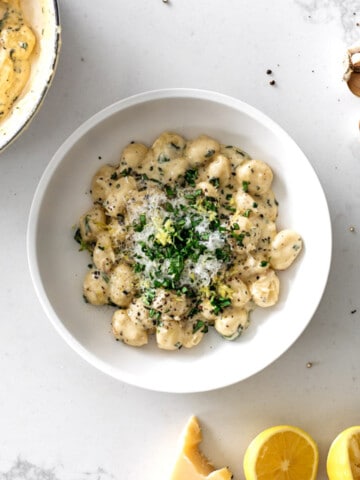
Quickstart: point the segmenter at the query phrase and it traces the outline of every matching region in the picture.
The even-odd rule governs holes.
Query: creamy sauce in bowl
[[[15,50],[12,43],[9,52],[7,48],[0,58],[0,99],[3,104],[0,110],[5,112],[0,117],[0,152],[10,145],[24,130],[30,123],[41,106],[54,77],[58,61],[61,44],[61,32],[58,8],[56,0],[0,0],[0,29],[2,34],[7,25],[10,26],[10,20],[18,26],[11,26],[11,33],[21,30],[21,26],[26,25],[32,32],[36,40],[33,49],[30,55],[30,42],[24,39],[14,40],[17,53],[12,52],[11,57],[16,57],[17,71],[9,74],[12,78],[16,77],[16,83],[10,88],[5,77],[6,87],[1,87],[3,72],[2,63],[6,58],[6,52],[10,55],[10,50]],[[6,112],[4,107],[6,102],[10,105]],[[4,90],[8,90],[6,95],[2,95]],[[11,14],[5,12],[13,10],[15,11]],[[20,78],[23,85],[20,89]],[[18,68],[20,64],[21,56],[21,68]],[[29,56],[27,60],[23,57]]]
[[[0,2],[0,122],[4,119],[21,93],[29,79],[31,68],[31,59],[36,43],[36,38],[32,29],[25,19],[19,0],[4,0]]]

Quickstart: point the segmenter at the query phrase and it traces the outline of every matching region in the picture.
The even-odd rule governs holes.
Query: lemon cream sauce
[[[20,2],[19,0],[0,0],[0,122],[8,114],[17,99],[23,90],[29,78],[31,69],[30,58],[36,43],[36,38],[30,26],[26,23]]]

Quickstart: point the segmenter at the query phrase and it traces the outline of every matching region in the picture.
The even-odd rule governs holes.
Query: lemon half
[[[330,447],[327,459],[327,471],[329,480],[360,480],[360,426],[354,426],[344,430],[335,438]]]
[[[243,464],[246,480],[316,480],[319,459],[318,446],[309,434],[297,427],[286,425],[281,425],[268,428],[255,437],[246,450]]]

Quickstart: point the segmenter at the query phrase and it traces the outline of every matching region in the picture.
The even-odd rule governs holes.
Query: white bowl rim
[[[185,390],[181,389],[169,389],[164,386],[155,386],[143,380],[139,381],[136,375],[119,371],[100,359],[84,347],[70,332],[63,324],[57,315],[48,299],[42,283],[37,261],[36,244],[37,229],[41,205],[48,181],[62,160],[65,153],[88,131],[112,114],[117,113],[127,108],[144,102],[172,98],[190,98],[207,100],[220,103],[230,107],[235,107],[268,127],[274,132],[280,135],[304,156],[301,149],[285,130],[263,112],[243,101],[225,94],[209,90],[192,88],[174,88],[150,90],[124,98],[109,105],[96,113],[79,126],[65,141],[59,148],[51,159],[42,176],[35,191],[29,214],[26,243],[28,262],[31,278],[39,301],[55,329],[71,348],[92,366],[114,378],[134,386],[165,393],[192,393],[205,392],[226,387],[244,380],[258,373],[274,362],[288,350],[296,341],[309,324],[319,306],[326,287],[330,271],[332,255],[332,228],[330,214],[325,194],[321,187],[326,209],[326,220],[329,235],[327,244],[324,248],[327,252],[328,263],[317,302],[313,306],[312,313],[297,337],[270,362],[266,364],[238,380],[220,383],[216,386],[196,388]],[[310,167],[318,178],[313,166],[308,162]]]

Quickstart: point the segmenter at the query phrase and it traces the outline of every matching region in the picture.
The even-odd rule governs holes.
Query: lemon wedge
[[[200,427],[196,417],[192,416],[189,420],[182,434],[180,444],[180,452],[177,460],[175,464],[173,472],[171,476],[171,480],[231,480],[233,474],[225,467],[217,471],[214,467],[198,448],[202,440],[202,436]]]
[[[314,440],[304,431],[297,427],[286,425],[281,425],[268,428],[255,437],[246,450],[243,464],[246,480],[315,480],[317,473],[319,457],[318,448]]]
[[[360,480],[360,426],[354,426],[348,428],[343,431],[335,438],[330,447],[327,458],[327,471],[329,480]]]

